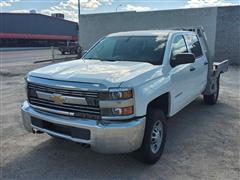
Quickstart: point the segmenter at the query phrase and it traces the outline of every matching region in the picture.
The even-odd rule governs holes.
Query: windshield
[[[166,36],[116,36],[112,37],[106,37],[101,40],[83,56],[84,59],[95,59],[105,61],[129,61],[144,62],[148,62],[155,65],[159,65],[162,64],[165,49],[167,38]]]

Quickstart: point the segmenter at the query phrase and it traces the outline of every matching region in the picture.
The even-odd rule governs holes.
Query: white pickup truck
[[[60,63],[41,68],[30,72],[26,77],[27,100],[21,106],[24,128],[32,133],[46,133],[54,137],[63,138],[90,146],[94,151],[105,153],[124,153],[135,152],[140,160],[150,164],[154,163],[161,157],[166,139],[166,119],[174,115],[202,94],[204,102],[211,105],[217,102],[219,91],[219,82],[220,74],[228,70],[228,60],[218,63],[213,63],[208,56],[208,51],[204,31],[200,28],[184,30],[157,30],[122,32],[111,34],[101,39],[78,60]]]

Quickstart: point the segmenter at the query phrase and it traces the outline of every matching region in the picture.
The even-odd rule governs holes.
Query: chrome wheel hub
[[[152,130],[151,137],[151,150],[154,154],[158,152],[161,146],[163,137],[163,126],[161,121],[159,120],[155,122]]]

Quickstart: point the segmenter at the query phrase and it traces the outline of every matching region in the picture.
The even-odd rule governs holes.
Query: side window
[[[195,56],[195,58],[197,58],[203,55],[202,49],[198,38],[196,35],[188,35],[187,37],[187,41],[189,45],[191,51]]]
[[[175,38],[173,42],[172,47],[171,58],[172,58],[176,55],[182,53],[186,53],[188,52],[187,48],[186,43],[183,36],[181,35],[180,35],[176,37]]]

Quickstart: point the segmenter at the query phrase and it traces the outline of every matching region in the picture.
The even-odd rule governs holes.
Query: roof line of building
[[[64,19],[59,18],[52,16],[47,15],[38,13],[16,13],[4,12],[0,12],[0,17],[2,13],[3,14],[18,15],[31,15],[35,16],[33,15],[43,16],[49,18],[55,19],[63,21],[66,21],[70,23],[79,24],[76,22]]]
[[[66,35],[57,35],[43,34],[39,34],[23,33],[1,33],[0,31],[0,38],[5,39],[5,38],[8,39],[36,39],[41,40],[39,39],[44,40],[72,40],[76,41],[78,40],[78,36]]]
[[[110,12],[99,13],[85,14],[81,14],[81,16],[85,16],[98,15],[110,14],[131,13],[143,13],[154,12],[169,11],[184,10],[190,10],[199,9],[214,8],[219,8],[234,7],[239,7],[240,9],[240,5],[231,5],[227,6],[212,6],[206,7],[190,8],[185,8],[169,9],[158,10],[142,11],[126,11]]]

